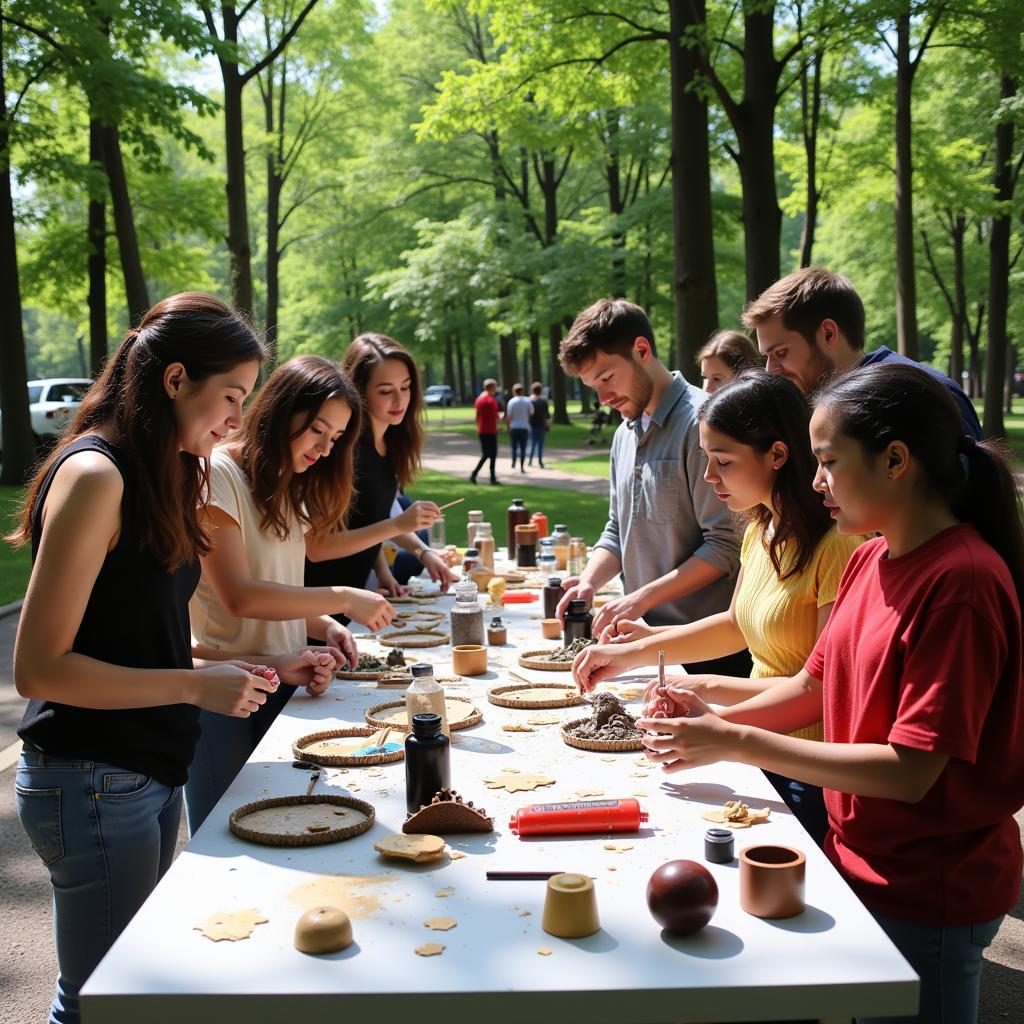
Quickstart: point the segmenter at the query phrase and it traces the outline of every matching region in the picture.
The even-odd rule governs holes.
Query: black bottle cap
[[[427,738],[441,734],[441,720],[440,716],[434,713],[423,713],[412,716],[412,722],[413,732],[416,736]]]
[[[586,600],[580,599],[573,599],[569,601],[568,610],[568,614],[582,614],[587,612],[587,604]]]
[[[562,588],[562,581],[560,577],[555,577],[553,576],[549,578],[547,585],[553,588]]]
[[[525,499],[519,498],[512,499],[512,504],[515,506],[522,506]]]
[[[413,677],[428,677],[433,675],[433,668],[432,664],[426,663],[417,663],[412,665],[410,670]]]

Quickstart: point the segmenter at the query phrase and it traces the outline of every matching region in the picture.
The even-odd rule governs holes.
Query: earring
[[[888,475],[888,479],[892,480],[893,478],[893,474],[891,471]]]

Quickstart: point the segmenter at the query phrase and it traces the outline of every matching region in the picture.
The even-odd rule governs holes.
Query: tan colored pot
[[[561,873],[548,879],[542,922],[543,929],[550,934],[564,938],[580,938],[596,933],[600,927],[593,881],[585,875],[574,873]]]
[[[560,620],[556,618],[546,618],[541,620],[541,631],[543,638],[548,639],[557,640],[561,639],[562,633],[562,626]]]
[[[487,672],[487,651],[484,646],[472,644],[474,645],[458,645],[453,647],[452,663],[454,672],[459,675],[466,676],[474,676],[481,675]]]
[[[805,854],[794,848],[775,845],[748,846],[740,851],[740,903],[743,910],[750,914],[761,918],[776,919],[793,917],[805,911]]]

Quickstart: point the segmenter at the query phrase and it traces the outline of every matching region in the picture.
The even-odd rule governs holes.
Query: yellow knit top
[[[791,677],[802,669],[816,642],[818,609],[835,601],[840,579],[851,555],[864,537],[840,535],[833,526],[820,540],[809,563],[801,574],[780,581],[771,562],[768,550],[769,537],[765,536],[757,523],[751,523],[744,533],[740,558],[743,574],[735,605],[736,621],[746,640],[753,660],[752,678]],[[791,734],[802,738],[823,740],[823,726],[819,723]],[[787,564],[787,550],[782,550],[782,564],[784,572]]]

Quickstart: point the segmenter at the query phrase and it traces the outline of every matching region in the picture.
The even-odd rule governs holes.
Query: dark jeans
[[[823,846],[825,836],[829,828],[828,817],[821,788],[764,770],[764,775],[776,790],[793,814],[819,847]]]
[[[529,439],[530,433],[529,429],[519,428],[511,428],[510,432],[512,452],[512,467],[515,467],[518,455],[521,467],[525,462],[527,446]]]
[[[478,434],[482,455],[471,477],[474,482],[485,462],[490,461],[490,477],[492,481],[496,479],[496,464],[498,444],[497,434]]]
[[[703,674],[721,675],[744,678],[749,678],[753,667],[749,651],[744,650],[734,654],[711,660],[683,665],[688,674],[694,675]]]
[[[398,583],[402,585],[406,584],[411,577],[420,575],[423,570],[423,564],[410,552],[400,548],[391,569],[392,574]],[[411,499],[402,493],[398,493],[397,500],[403,511],[411,505]],[[425,545],[429,545],[429,530],[425,529],[417,532],[417,535]]]
[[[532,465],[535,454],[541,467],[543,468],[543,452],[547,429],[542,427],[540,428],[531,428],[530,433],[531,444],[529,456],[529,461]]]

